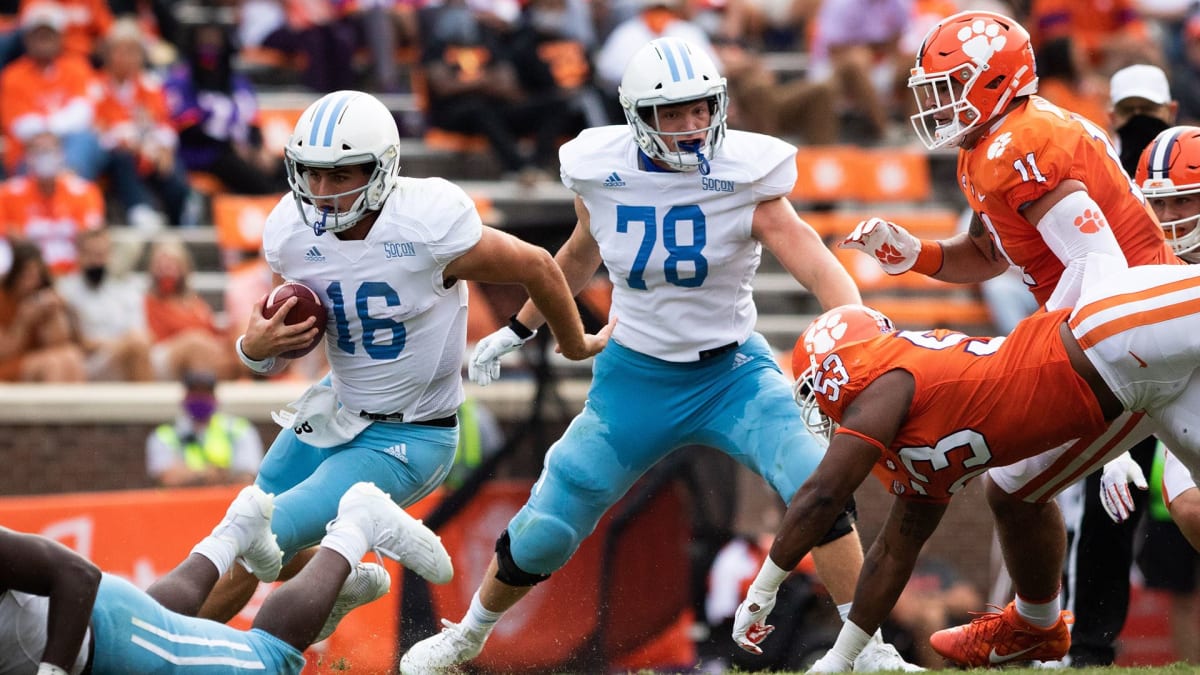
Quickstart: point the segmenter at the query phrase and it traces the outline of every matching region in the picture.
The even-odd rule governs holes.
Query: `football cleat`
[[[242,489],[230,505],[224,518],[211,532],[213,537],[230,543],[234,546],[238,556],[258,579],[265,582],[274,582],[281,571],[283,554],[271,529],[271,520],[274,508],[273,497],[255,485],[249,485]]]
[[[340,499],[337,517],[329,523],[327,530],[331,531],[343,527],[355,527],[363,533],[370,549],[396,561],[432,583],[445,584],[453,578],[453,569],[450,557],[439,537],[419,520],[412,517],[392,501],[390,497],[373,483],[359,482],[352,486]]]
[[[1062,611],[1057,622],[1049,628],[1036,627],[1021,617],[1011,601],[1002,611],[983,613],[968,624],[935,632],[930,638],[930,644],[937,653],[949,660],[966,667],[990,667],[1020,662],[1060,660],[1067,655],[1071,642],[1069,624],[1074,622],[1070,611]]]
[[[417,643],[401,658],[401,675],[436,675],[440,673],[454,672],[454,667],[473,659],[480,654],[488,637],[487,633],[478,634],[467,630],[460,624],[456,624],[446,619],[442,619],[443,631]]]
[[[313,642],[319,642],[329,637],[343,618],[352,610],[375,600],[387,593],[390,587],[390,575],[383,566],[373,563],[359,563],[348,575],[341,588],[327,620]]]
[[[878,672],[887,671],[910,672],[920,672],[926,670],[917,665],[905,661],[894,646],[874,636],[854,660],[853,672]]]

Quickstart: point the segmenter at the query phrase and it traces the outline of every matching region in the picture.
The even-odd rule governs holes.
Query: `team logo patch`
[[[1000,35],[1000,25],[993,21],[987,21],[981,18],[972,22],[969,26],[965,26],[958,31],[957,37],[963,44],[963,51],[976,65],[986,65],[995,53],[1003,49],[1007,41],[1005,36]]]
[[[1012,132],[1005,132],[994,139],[992,143],[988,147],[986,155],[989,160],[993,160],[1001,156],[1005,151],[1012,140]]]
[[[1094,211],[1091,209],[1087,209],[1079,216],[1075,217],[1073,223],[1082,233],[1087,234],[1095,233],[1106,227],[1107,224],[1103,214],[1099,211]]]
[[[728,180],[701,177],[702,190],[707,191],[727,192],[732,193],[735,188],[735,182]]]
[[[326,259],[316,246],[313,246],[304,253],[304,260],[308,262],[324,262]]]
[[[415,245],[411,242],[385,242],[383,246],[385,254],[385,259],[391,259],[416,256]]]

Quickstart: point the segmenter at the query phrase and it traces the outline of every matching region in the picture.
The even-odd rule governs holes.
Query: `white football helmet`
[[[301,116],[285,148],[285,160],[289,184],[303,220],[310,225],[318,236],[324,232],[338,232],[350,228],[369,211],[378,211],[396,186],[399,169],[399,132],[391,112],[375,96],[359,91],[344,90],[327,94],[309,106]],[[306,167],[326,168],[374,163],[370,178],[363,187],[337,195],[320,195],[324,199],[359,194],[351,208],[345,211],[319,210],[312,205],[315,196],[309,188]]]
[[[626,69],[618,90],[619,100],[637,143],[646,155],[679,171],[691,171],[699,168],[702,173],[708,174],[708,160],[715,155],[725,136],[728,102],[726,80],[719,73],[711,58],[704,52],[677,38],[658,38],[645,45],[634,55]],[[709,100],[711,117],[704,144],[687,150],[673,149],[666,139],[682,134],[659,132],[658,107],[704,99]]]

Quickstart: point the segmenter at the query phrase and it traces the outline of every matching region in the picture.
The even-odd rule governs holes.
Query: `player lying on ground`
[[[1091,256],[1078,309],[1038,313],[1026,319],[1006,338],[977,338],[950,331],[896,331],[886,316],[859,305],[823,313],[805,332],[795,349],[793,366],[810,388],[802,404],[834,429],[825,458],[792,499],[769,556],[737,612],[733,637],[740,646],[755,653],[772,628],[766,625],[779,585],[837,516],[842,503],[872,472],[896,498],[890,515],[867,554],[849,616],[833,648],[813,666],[813,673],[850,671],[856,655],[889,612],[911,574],[921,548],[937,526],[953,494],[974,477],[1097,431],[1125,410],[1143,413],[1155,423],[1153,432],[1168,443],[1195,476],[1200,472],[1200,440],[1194,430],[1200,419],[1200,385],[1193,385],[1200,355],[1200,269],[1189,266],[1148,266],[1129,268],[1106,256]],[[941,655],[967,666],[980,666],[1010,661],[1061,658],[1071,643],[1065,616],[1055,615],[1043,629],[1019,618],[1012,604],[1002,612],[985,615],[968,625],[935,633],[930,642]]]
[[[0,528],[0,673],[125,675],[132,672],[225,675],[232,673],[300,673],[304,665],[303,649],[328,636],[347,612],[386,593],[391,582],[387,570],[376,564],[359,562],[369,549],[397,560],[430,581],[443,584],[452,578],[451,560],[436,535],[417,520],[412,519],[373,483],[358,483],[345,493],[318,551],[303,570],[268,596],[248,632],[193,616],[219,577],[226,574],[239,556],[263,579],[277,576],[282,554],[270,529],[274,498],[253,485],[242,490],[219,525],[181,563],[144,592],[122,578],[102,573],[93,563],[51,539]]]

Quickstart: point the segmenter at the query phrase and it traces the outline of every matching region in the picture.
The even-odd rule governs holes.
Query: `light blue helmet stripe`
[[[676,82],[680,81],[679,71],[672,48],[672,42],[664,40],[661,44],[662,49],[671,73],[672,81]]]
[[[337,102],[328,119],[325,129],[325,134],[322,145],[328,147],[332,144],[333,136],[336,124],[340,114],[350,100],[353,95],[349,94],[340,98]]]
[[[695,79],[695,75],[688,51],[684,44],[679,44],[680,57],[683,62],[686,71],[687,79]]]
[[[327,98],[318,108],[315,114],[315,118],[312,125],[310,135],[308,142],[310,146],[316,145],[320,126],[327,108],[333,102],[333,98]]]

